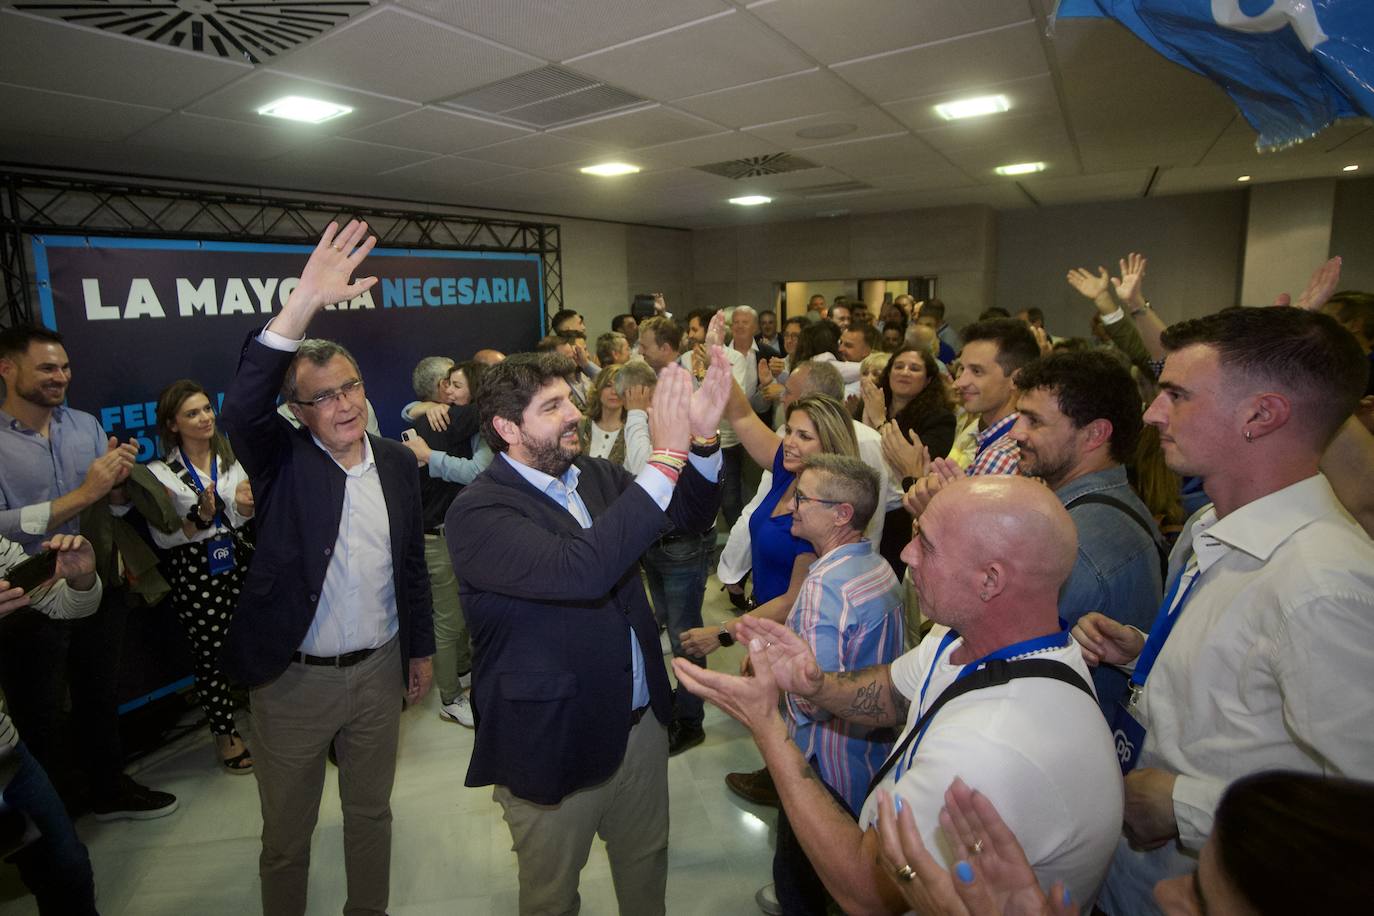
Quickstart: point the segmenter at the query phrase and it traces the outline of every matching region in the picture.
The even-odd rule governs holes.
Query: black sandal
[[[253,765],[252,754],[245,744],[242,752],[233,758],[221,758],[221,763],[228,772],[235,775],[247,774],[253,772]],[[235,733],[232,737],[242,741],[242,737]]]

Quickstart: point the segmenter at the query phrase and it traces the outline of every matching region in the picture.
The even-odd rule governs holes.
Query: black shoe
[[[700,723],[695,722],[675,721],[669,725],[669,756],[674,756],[703,742],[705,738],[704,731]]]
[[[741,613],[755,609],[757,605],[753,598],[749,597],[745,591],[736,592],[732,591],[726,586],[722,586],[722,589],[727,595],[731,604],[735,610],[737,616]]]
[[[141,785],[128,776],[121,776],[119,791],[114,797],[93,801],[91,811],[97,820],[106,821],[121,819],[143,820],[159,818],[173,813],[178,805],[176,797],[169,793],[157,791]]]

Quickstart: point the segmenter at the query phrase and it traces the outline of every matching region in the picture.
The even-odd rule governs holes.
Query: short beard
[[[43,389],[42,385],[36,385],[25,387],[16,384],[15,393],[21,399],[35,406],[49,409],[61,406],[66,400],[67,387],[63,388],[61,396],[54,401],[50,397]]]
[[[529,466],[554,478],[560,478],[572,464],[578,452],[570,454],[564,450],[560,444],[561,433],[577,430],[577,424],[573,423],[560,432],[560,437],[549,441],[526,439],[522,442],[530,458]]]

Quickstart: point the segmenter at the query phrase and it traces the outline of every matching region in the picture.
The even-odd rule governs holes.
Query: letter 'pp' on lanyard
[[[1194,586],[1201,576],[1195,558],[1191,557],[1163,602],[1130,678],[1127,700],[1117,704],[1112,723],[1113,738],[1123,777],[1137,765],[1146,735],[1146,728],[1139,716],[1139,705],[1145,683]],[[1185,578],[1189,580],[1180,597],[1179,591]]]
[[[217,533],[205,542],[208,570],[212,576],[231,570],[235,567],[234,548],[227,521],[223,517],[223,513],[217,509],[215,519],[219,526]],[[193,465],[182,450],[182,460],[188,472],[195,491],[199,497],[205,489]],[[210,487],[212,492],[217,492],[217,455],[212,452]]]

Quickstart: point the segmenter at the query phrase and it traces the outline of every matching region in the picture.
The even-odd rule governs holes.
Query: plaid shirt
[[[1019,446],[1008,434],[1019,417],[1019,413],[1013,412],[999,422],[976,434],[977,446],[977,455],[966,470],[966,476],[987,475],[1019,475]]]

